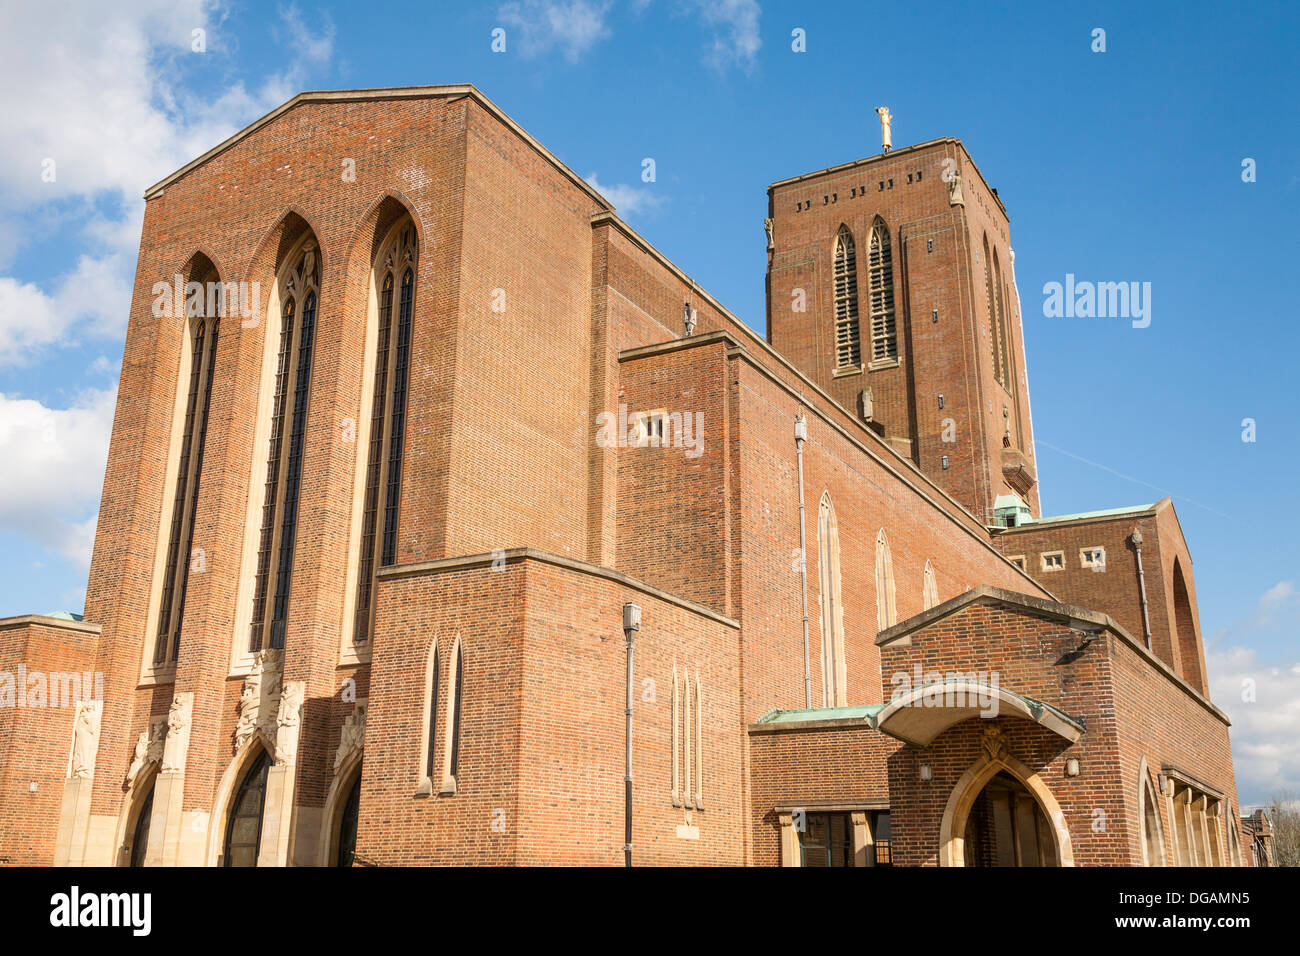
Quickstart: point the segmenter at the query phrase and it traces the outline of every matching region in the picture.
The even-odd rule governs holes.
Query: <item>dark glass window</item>
[[[293,298],[286,298],[283,310],[273,408],[262,524],[259,542],[258,563],[251,628],[250,650],[257,651],[262,647],[266,605],[270,573],[270,561],[274,539],[276,514],[278,501],[281,456],[283,441],[283,425],[294,330],[295,304]]]
[[[315,325],[316,301],[315,293],[311,292],[305,297],[300,330],[293,412],[285,477],[285,492],[282,510],[283,514],[280,532],[280,544],[270,642],[271,648],[283,648],[288,610],[301,479],[301,472]]]
[[[187,400],[169,534],[163,585],[153,659],[156,666],[177,660],[197,505],[203,454],[215,363],[219,320],[213,318],[197,322],[194,332]]]
[[[355,858],[355,854],[358,824],[361,776],[359,771],[343,810],[341,819],[338,846],[337,867],[351,867]]]
[[[354,636],[354,642],[364,642],[369,636],[375,555],[375,546],[379,491],[383,461],[384,428],[386,408],[393,292],[393,277],[391,271],[385,277],[379,296],[379,323],[365,493],[364,502]]]
[[[413,271],[408,267],[402,278],[394,360],[391,421],[390,425],[387,482],[381,564],[387,567],[395,562],[404,436],[414,279]]]
[[[846,813],[807,813],[804,818],[805,827],[800,836],[802,865],[806,867],[853,867],[853,837],[850,815]]]
[[[267,777],[271,765],[267,754],[263,749],[246,773],[232,803],[226,831],[223,861],[225,867],[256,867],[260,843]]]
[[[871,830],[874,841],[874,857],[876,866],[892,866],[891,834],[890,815],[889,811],[876,811],[871,814]]]
[[[293,570],[318,300],[315,278],[316,253],[314,244],[308,244],[295,269],[286,280],[272,416],[270,441],[250,633],[250,650],[255,652],[265,647],[284,648]]]
[[[154,786],[151,782],[149,791],[140,809],[133,832],[131,848],[130,867],[143,867],[147,853],[154,793]]]

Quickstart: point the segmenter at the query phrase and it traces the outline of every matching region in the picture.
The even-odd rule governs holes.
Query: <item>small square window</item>
[[[1024,572],[1026,568],[1025,559],[1025,555],[1009,556],[1008,561]]]
[[[1063,570],[1064,566],[1064,555],[1062,551],[1041,553],[1042,570],[1046,572]]]
[[[1105,549],[1101,547],[1093,547],[1080,549],[1080,560],[1082,568],[1100,572],[1105,570]]]

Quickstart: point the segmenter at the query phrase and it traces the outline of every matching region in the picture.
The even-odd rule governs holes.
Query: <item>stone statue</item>
[[[188,742],[194,696],[193,692],[178,692],[173,699],[167,718],[167,728],[161,767],[161,773],[183,773]]]
[[[964,199],[961,188],[961,181],[960,172],[954,170],[952,179],[950,180],[949,187],[950,196],[949,197],[950,206],[964,206]]]
[[[697,322],[697,314],[695,310],[688,301],[684,306],[684,321],[685,335],[690,337],[693,333]]]
[[[302,708],[305,695],[305,681],[288,681],[283,684],[276,720],[275,761],[277,765],[293,766],[296,762]]]
[[[82,779],[93,775],[102,715],[102,701],[91,700],[79,702],[74,725],[74,739],[71,774],[75,778]]]
[[[767,243],[767,249],[770,251],[774,249],[774,239],[773,232],[774,220],[770,217],[764,218],[764,228],[766,233]]]
[[[880,119],[881,127],[882,147],[884,152],[887,153],[892,149],[892,134],[891,130],[892,116],[888,107],[881,107],[875,108]]]

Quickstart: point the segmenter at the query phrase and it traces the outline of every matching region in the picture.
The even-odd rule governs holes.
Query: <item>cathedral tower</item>
[[[769,187],[767,315],[769,341],[809,377],[988,525],[1014,524],[1027,515],[1039,516],[1039,504],[1020,310],[1006,210],[959,140],[940,139],[777,182]]]

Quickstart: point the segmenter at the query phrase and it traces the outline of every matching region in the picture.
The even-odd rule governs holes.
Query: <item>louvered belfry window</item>
[[[268,458],[249,643],[251,651],[284,647],[288,620],[311,377],[319,291],[318,258],[315,242],[309,239],[298,253],[294,267],[283,280],[280,332]]]
[[[200,318],[194,323],[185,416],[172,509],[163,587],[152,663],[158,667],[178,660],[181,630],[189,571],[193,560],[191,552],[217,348],[219,317]]]
[[[861,366],[861,352],[858,307],[858,298],[855,244],[851,233],[846,226],[841,226],[836,239],[834,254],[834,292],[836,347],[836,367],[840,369]]]
[[[872,362],[879,362],[897,358],[897,344],[890,233],[882,220],[877,219],[872,229],[869,257]]]
[[[376,260],[379,324],[375,358],[375,371],[362,519],[353,642],[359,644],[368,640],[373,626],[375,570],[393,564],[396,560],[413,312],[418,251],[415,227],[408,219]],[[396,322],[393,315],[395,294],[397,299]]]

